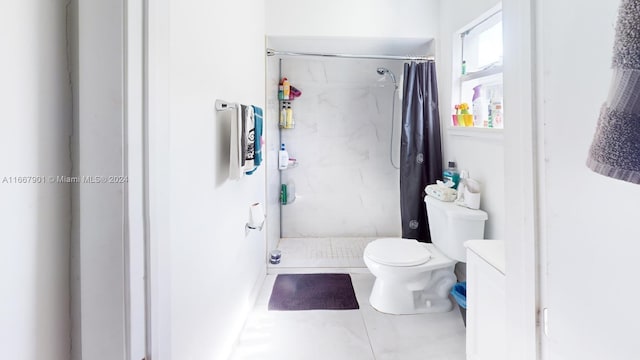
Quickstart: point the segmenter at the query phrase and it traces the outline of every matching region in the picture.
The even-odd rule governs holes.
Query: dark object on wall
[[[435,62],[430,61],[423,63],[404,64],[404,86],[402,114],[401,156],[400,171],[400,190],[402,237],[425,242],[431,242],[426,209],[423,200],[425,187],[430,184],[434,184],[442,175],[442,151]]]
[[[606,103],[602,107],[596,130],[587,161],[587,166],[594,171],[606,176],[640,185],[640,0],[623,0],[620,7],[616,28],[616,34],[613,58],[613,76],[609,96]]]

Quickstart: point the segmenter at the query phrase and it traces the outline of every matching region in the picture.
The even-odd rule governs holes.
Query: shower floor
[[[354,273],[364,273],[368,272],[365,264],[363,260],[364,247],[376,238],[344,238],[336,237],[334,238],[281,238],[277,247],[282,253],[281,262],[275,265],[269,264],[268,272],[271,274],[300,272],[317,272],[340,271]]]

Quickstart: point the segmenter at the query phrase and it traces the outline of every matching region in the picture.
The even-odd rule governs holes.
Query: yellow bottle
[[[286,128],[293,128],[293,121],[292,110],[290,106],[288,106],[286,110]]]
[[[281,108],[280,115],[279,127],[284,128],[286,127],[286,107],[283,105]]]

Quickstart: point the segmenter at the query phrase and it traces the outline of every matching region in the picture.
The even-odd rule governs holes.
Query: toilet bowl
[[[445,312],[451,310],[452,304],[448,298],[448,293],[457,280],[453,272],[456,261],[445,256],[432,244],[420,243],[415,240],[396,238],[384,238],[373,241],[365,248],[364,257],[365,264],[376,278],[370,298],[370,304],[379,311],[392,314],[409,314],[435,312]]]
[[[363,255],[365,264],[376,278],[370,298],[370,304],[378,311],[391,314],[410,314],[446,312],[452,310],[453,304],[449,298],[449,291],[455,283],[454,267],[458,261],[466,262],[466,255],[463,243],[467,240],[483,238],[484,224],[488,217],[485,211],[465,208],[426,196],[425,201],[427,208],[431,236],[433,243],[422,243],[415,240],[398,238],[384,238],[375,240],[368,244]]]

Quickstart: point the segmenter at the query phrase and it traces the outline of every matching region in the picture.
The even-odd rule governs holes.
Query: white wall
[[[399,166],[401,119],[401,103],[390,76],[383,77],[376,72],[377,67],[386,67],[396,74],[398,81],[403,70],[403,63],[398,61],[296,58],[287,58],[282,60],[282,74],[304,94],[291,102],[295,121],[295,129],[281,129],[281,142],[286,144],[290,156],[297,159],[300,166],[281,172],[282,183],[295,184],[296,200],[292,203],[282,207],[282,237],[363,237],[400,236],[399,173],[390,163],[391,132],[394,127],[394,163]],[[392,123],[392,102],[395,98],[396,105]]]
[[[453,105],[459,99],[452,99],[452,87],[453,71],[461,71],[458,67],[452,66],[452,54],[458,49],[454,49],[454,34],[498,4],[500,1],[492,0],[473,1],[469,0],[446,0],[440,2],[439,35],[437,41],[437,62],[440,112],[443,131],[444,165],[449,161],[456,161],[459,170],[467,170],[472,178],[480,181],[482,188],[481,208],[489,213],[489,217],[485,229],[485,238],[504,238],[505,216],[504,206],[505,202],[504,185],[505,181],[504,150],[500,135],[483,137],[481,131],[466,131],[459,129],[449,130]],[[505,119],[506,127],[510,119]]]
[[[30,0],[4,3],[0,18],[0,41],[3,45],[3,55],[0,59],[0,96],[2,100],[2,131],[0,135],[0,219],[0,269],[3,299],[0,308],[0,357],[7,359],[35,360],[40,359],[64,360],[70,357],[69,277],[70,217],[70,188],[68,184],[16,184],[10,177],[69,175],[71,168],[69,142],[71,131],[71,95],[66,52],[65,1],[51,1]]]
[[[271,36],[315,36],[326,37],[330,36],[345,37],[408,37],[433,38],[437,32],[438,16],[438,0],[401,0],[397,1],[377,0],[371,1],[365,0],[345,1],[339,0],[313,1],[266,0],[266,8],[267,34]]]
[[[229,139],[229,113],[215,113],[214,102],[218,99],[263,107],[265,98],[264,5],[262,1],[222,1],[189,0],[168,2],[168,23],[160,24],[160,31],[168,31],[168,37],[160,40],[169,46],[167,59],[158,58],[154,63],[168,61],[168,72],[155,75],[167,78],[168,103],[157,104],[162,111],[168,111],[168,138],[159,140],[169,146],[169,158],[152,160],[165,165],[170,179],[150,178],[153,183],[169,186],[161,192],[168,197],[170,245],[167,262],[158,266],[170,266],[169,278],[163,279],[170,284],[170,350],[172,359],[225,359],[242,327],[266,272],[264,232],[252,231],[245,237],[245,224],[248,219],[250,205],[255,202],[265,202],[265,172],[263,167],[253,175],[234,181],[228,180]]]
[[[542,306],[549,308],[549,337],[545,339],[546,359],[629,359],[637,357],[637,335],[640,331],[640,309],[635,303],[640,291],[634,284],[637,271],[637,255],[640,250],[640,229],[638,225],[640,187],[595,174],[584,165],[592,139],[601,104],[605,102],[608,93],[616,11],[619,1],[593,3],[588,9],[579,0],[545,0],[538,3],[538,43],[539,120],[541,124],[541,192],[539,198],[543,210],[541,219],[543,292]],[[572,10],[582,8],[579,14]]]

